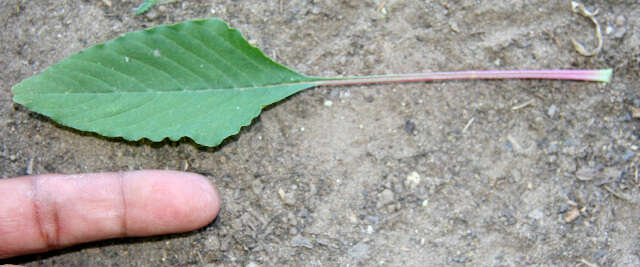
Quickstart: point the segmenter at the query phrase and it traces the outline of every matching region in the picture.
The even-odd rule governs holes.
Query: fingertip
[[[127,219],[127,236],[143,236],[190,231],[203,227],[214,220],[220,210],[220,197],[214,186],[203,176],[198,174],[174,171],[158,171],[150,170],[125,173],[123,180],[129,183],[124,185],[126,199]]]

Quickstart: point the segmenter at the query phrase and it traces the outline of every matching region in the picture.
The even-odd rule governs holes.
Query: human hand
[[[82,174],[72,175],[59,175],[51,174],[20,177],[0,180],[0,259],[63,248],[81,243],[120,237],[135,237],[157,235],[189,231],[200,228],[211,222],[217,216],[220,206],[220,199],[213,185],[200,175],[173,171],[135,171],[131,172]]]

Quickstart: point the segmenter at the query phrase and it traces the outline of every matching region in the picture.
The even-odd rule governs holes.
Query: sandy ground
[[[342,266],[400,265],[413,266],[519,266],[526,265],[589,266],[640,266],[639,120],[633,117],[633,110],[640,108],[640,6],[636,0],[585,1],[589,10],[598,8],[605,46],[596,57],[581,56],[571,47],[571,37],[584,42],[588,50],[595,46],[594,27],[589,20],[571,12],[570,1],[529,0],[387,1],[184,1],[155,7],[143,17],[132,14],[139,1],[75,0],[45,1],[4,0],[0,4],[0,177],[45,173],[73,173],[143,169],[183,170],[205,174],[219,189],[225,205],[217,221],[199,231],[178,235],[99,242],[50,253],[10,259],[4,262],[30,265],[103,265]],[[273,59],[308,75],[329,76],[479,69],[615,68],[611,84],[551,81],[467,81],[317,88],[301,92],[265,110],[251,125],[216,148],[202,148],[189,141],[155,143],[106,138],[63,127],[12,102],[11,86],[77,51],[128,32],[156,25],[216,16],[230,23]]]

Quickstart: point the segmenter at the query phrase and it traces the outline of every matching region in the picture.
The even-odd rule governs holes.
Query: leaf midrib
[[[287,83],[271,84],[259,86],[223,88],[211,88],[191,90],[184,90],[186,89],[167,91],[129,91],[107,92],[46,92],[44,93],[40,92],[32,95],[147,95],[170,94],[200,93],[223,92],[232,90],[235,91],[241,91],[257,89],[270,89],[280,87],[284,87],[300,85],[318,86],[330,81],[318,78],[317,80],[304,81],[300,81]]]

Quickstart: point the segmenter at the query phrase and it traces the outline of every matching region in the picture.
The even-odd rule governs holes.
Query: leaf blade
[[[177,140],[185,136],[189,137],[199,144],[207,146],[216,146],[229,136],[238,132],[241,127],[249,124],[254,117],[258,116],[262,108],[299,91],[314,86],[320,79],[305,76],[274,62],[248,43],[237,30],[229,28],[226,23],[216,19],[192,21],[130,33],[111,41],[88,48],[48,68],[38,75],[25,80],[13,88],[15,102],[22,104],[32,110],[50,117],[60,123],[80,130],[93,132],[112,137],[122,137],[128,140],[147,138],[153,141],[160,141],[166,138]]]

